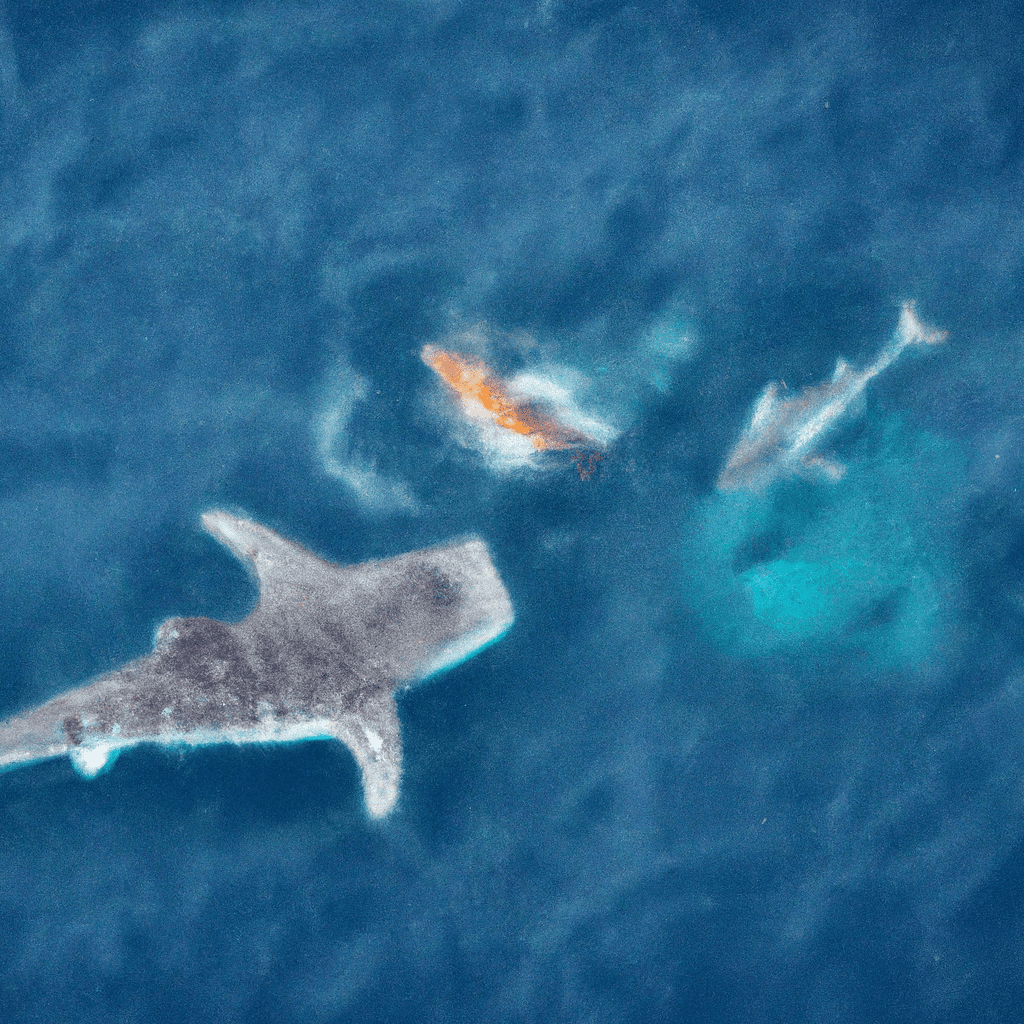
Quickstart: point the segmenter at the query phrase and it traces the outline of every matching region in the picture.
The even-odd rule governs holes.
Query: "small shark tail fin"
[[[912,345],[935,345],[944,342],[948,336],[947,332],[929,327],[923,324],[917,315],[914,301],[908,301],[903,303],[901,314],[894,341],[894,347],[900,349]]]

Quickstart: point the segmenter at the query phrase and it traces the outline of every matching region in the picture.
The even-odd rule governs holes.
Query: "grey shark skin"
[[[397,800],[401,771],[401,740],[394,691],[461,661],[501,635],[513,623],[513,607],[484,543],[478,539],[417,551],[386,560],[343,567],[324,561],[259,524],[219,511],[209,511],[201,518],[205,528],[255,571],[260,587],[260,603],[248,617],[234,625],[206,618],[172,618],[158,628],[154,652],[0,725],[0,768],[68,754],[81,773],[95,776],[122,749],[146,742],[168,745],[287,742],[331,737],[349,746],[362,771],[366,807],[372,818],[387,815]]]
[[[907,347],[918,345],[935,345],[945,340],[946,333],[925,327],[917,317],[913,303],[905,302],[895,334],[872,365],[861,371],[854,370],[842,359],[838,360],[832,379],[826,383],[806,389],[793,398],[782,397],[780,391],[786,386],[772,382],[755,402],[749,422],[717,480],[719,490],[761,490],[780,478],[798,474],[831,481],[840,480],[846,467],[815,453],[817,444],[840,421],[863,404],[865,389],[870,381],[894,362]]]

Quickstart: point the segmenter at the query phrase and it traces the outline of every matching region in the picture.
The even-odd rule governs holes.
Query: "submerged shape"
[[[872,420],[852,443],[850,469],[837,484],[823,489],[802,478],[787,479],[764,491],[715,492],[694,504],[682,529],[682,585],[685,604],[700,617],[709,636],[733,657],[757,657],[787,652],[802,658],[824,656],[850,659],[882,671],[927,666],[941,649],[948,609],[954,607],[960,576],[949,526],[952,509],[949,482],[964,475],[967,460],[956,444],[907,429],[899,416]]]
[[[614,435],[615,431],[606,424],[587,416],[576,406],[568,392],[550,379],[535,373],[521,374],[508,383],[496,377],[486,364],[476,357],[426,345],[421,352],[422,359],[459,398],[464,415],[483,429],[491,429],[522,441],[528,453],[552,450],[572,450],[579,456],[601,449]]]
[[[834,482],[843,476],[845,467],[816,453],[816,448],[823,436],[845,416],[861,405],[867,384],[896,360],[905,348],[915,345],[932,345],[945,341],[946,333],[925,327],[917,317],[912,302],[903,305],[896,332],[873,364],[861,371],[853,370],[842,358],[838,361],[832,379],[826,383],[806,389],[793,398],[782,397],[779,383],[770,384],[755,403],[749,422],[718,478],[717,485],[720,490],[760,490],[781,478],[798,474]]]
[[[95,776],[122,749],[145,742],[193,746],[233,742],[284,742],[334,737],[348,746],[362,769],[366,805],[371,817],[385,816],[397,800],[401,768],[401,742],[394,690],[458,663],[501,635],[513,623],[513,606],[483,542],[475,539],[354,566],[334,566],[258,524],[218,510],[203,515],[203,527],[255,570],[261,590],[259,605],[244,621],[232,625],[205,618],[170,618],[159,627],[153,653],[0,725],[0,767],[68,754],[81,773]]]

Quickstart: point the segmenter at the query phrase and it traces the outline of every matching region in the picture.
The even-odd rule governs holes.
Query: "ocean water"
[[[0,18],[0,718],[8,718],[149,651],[157,625],[174,614],[239,620],[258,600],[253,580],[199,525],[211,507],[246,514],[339,564],[384,557],[473,533],[486,541],[515,606],[516,623],[498,644],[397,698],[405,748],[401,797],[390,817],[369,820],[354,759],[340,743],[131,750],[92,781],[58,758],[0,774],[0,1019],[6,1022],[337,1021],[1016,1022],[1024,992],[1024,501],[1023,17],[1017,4],[466,3],[51,3],[8,0]],[[888,367],[813,452],[846,467],[840,480],[787,472],[758,491],[725,492],[715,484],[758,396],[774,380],[792,397],[831,378],[838,358],[862,370],[888,342],[906,300],[948,340]],[[473,355],[563,419],[603,433],[589,454],[538,448],[472,416],[419,356],[425,344]]]

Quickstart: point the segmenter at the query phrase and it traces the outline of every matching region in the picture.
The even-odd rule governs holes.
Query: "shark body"
[[[903,305],[899,322],[893,337],[870,366],[858,372],[840,358],[830,381],[804,390],[792,398],[784,397],[785,384],[771,383],[755,402],[749,421],[719,476],[716,486],[721,490],[761,490],[780,478],[801,474],[821,480],[838,481],[843,475],[846,467],[817,453],[817,447],[824,436],[848,415],[862,407],[866,385],[894,362],[906,348],[918,345],[935,345],[945,340],[947,333],[925,327],[917,317],[913,303],[908,302]]]
[[[394,691],[459,662],[497,638],[513,623],[513,606],[483,542],[474,539],[353,566],[332,565],[259,524],[216,510],[203,515],[203,526],[255,572],[260,586],[260,603],[248,617],[234,625],[202,617],[168,619],[158,629],[154,652],[0,725],[0,769],[68,754],[79,771],[91,777],[108,765],[121,750],[142,743],[195,746],[222,743],[260,743],[335,738],[349,747],[361,768],[367,810],[372,817],[387,815],[397,800],[401,771],[401,738]]]

